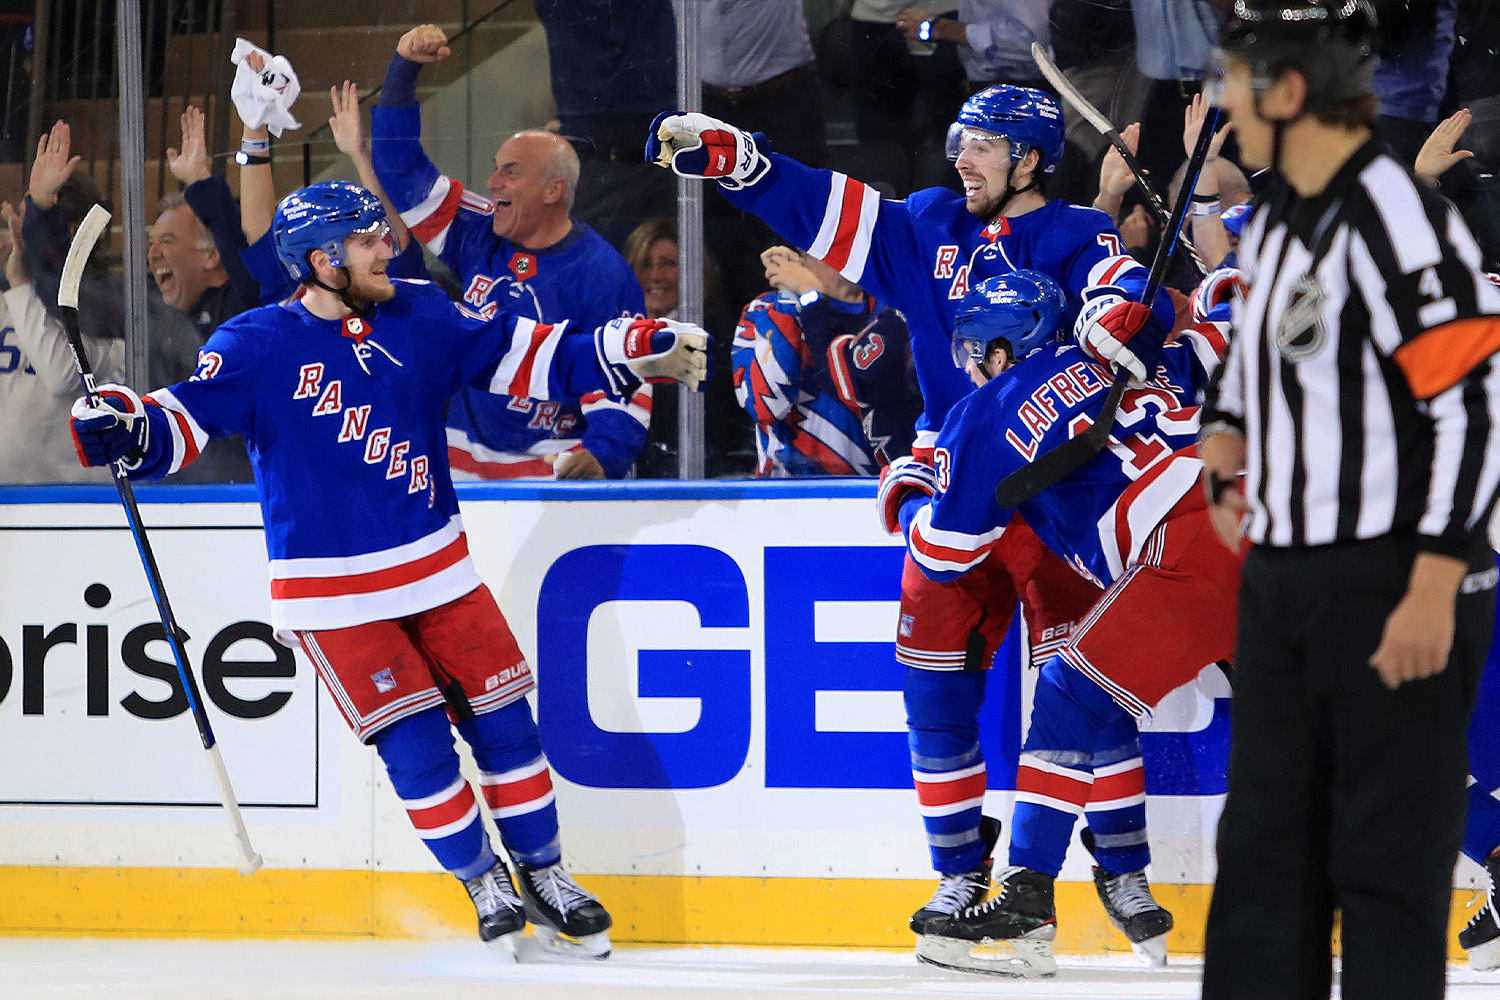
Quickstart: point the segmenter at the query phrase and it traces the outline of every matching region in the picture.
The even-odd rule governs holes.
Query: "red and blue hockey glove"
[[[77,399],[72,408],[70,428],[80,463],[85,466],[107,466],[123,459],[128,467],[139,463],[149,448],[149,422],[140,399],[130,388],[116,384],[107,384],[98,388],[99,405],[91,405],[86,398]]]
[[[645,160],[670,169],[680,176],[716,179],[725,188],[738,189],[759,181],[770,168],[770,161],[757,144],[766,141],[720,120],[695,112],[665,112],[654,118],[645,148]]]
[[[938,493],[938,480],[935,468],[911,456],[904,456],[897,459],[882,470],[877,495],[877,507],[883,528],[890,534],[901,534],[900,511],[905,502],[915,494],[931,497]]]
[[[1074,325],[1075,338],[1086,353],[1109,366],[1123,368],[1136,381],[1145,382],[1154,371],[1164,345],[1166,332],[1146,304],[1129,299],[1119,287],[1104,285],[1086,289],[1083,296],[1084,301]]]
[[[622,381],[620,369],[625,369],[636,379],[653,382],[679,382],[694,391],[708,376],[708,358],[712,340],[707,332],[695,325],[667,319],[647,319],[621,316],[596,330],[596,349],[607,370]]]

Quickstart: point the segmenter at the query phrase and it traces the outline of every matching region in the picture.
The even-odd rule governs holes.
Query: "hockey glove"
[[[770,146],[763,136],[759,138],[720,120],[695,112],[663,112],[653,121],[645,150],[645,159],[685,177],[703,177],[717,180],[723,187],[733,190],[750,185],[761,179],[770,168],[770,162],[757,143]]]
[[[666,319],[653,320],[622,316],[607,323],[596,332],[596,347],[602,361],[620,382],[631,381],[619,372],[624,368],[636,379],[653,382],[679,382],[694,391],[708,376],[708,355],[711,339],[707,332],[694,325]]]
[[[1165,334],[1148,305],[1128,299],[1121,288],[1114,286],[1097,286],[1085,290],[1083,305],[1075,322],[1074,335],[1086,354],[1109,366],[1123,368],[1136,381],[1144,382],[1155,369],[1165,342]]]
[[[80,398],[73,404],[70,426],[75,448],[81,464],[88,467],[109,465],[124,459],[126,468],[136,467],[147,451],[149,443],[149,421],[144,411],[144,404],[134,392],[123,385],[107,384],[98,388],[98,405],[91,405],[86,398]]]
[[[897,459],[882,470],[877,496],[877,506],[882,525],[889,534],[901,534],[900,509],[916,493],[932,498],[938,491],[937,473],[933,466],[924,463],[910,456],[904,456]]]

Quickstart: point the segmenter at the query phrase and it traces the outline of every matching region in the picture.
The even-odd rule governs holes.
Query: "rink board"
[[[556,779],[566,861],[615,911],[619,941],[906,946],[905,916],[930,893],[931,879],[909,774],[899,668],[892,658],[902,546],[875,527],[872,482],[472,486],[461,491],[470,550],[539,676],[534,704]],[[259,511],[247,487],[142,489],[144,516],[235,788],[268,871],[246,880],[231,872],[232,847],[123,516],[108,487],[0,490],[0,530],[7,570],[0,578],[0,754],[0,931],[406,935],[469,928],[469,905],[414,837],[373,753],[351,738],[304,658],[271,640]],[[1196,950],[1212,874],[1211,833],[1222,797],[1229,689],[1214,668],[1168,698],[1144,735],[1155,880],[1172,899],[1183,950]],[[1014,636],[991,675],[984,722],[991,813],[1005,817],[1031,687]],[[1121,947],[1093,898],[1085,853],[1075,845],[1059,887],[1064,951]]]

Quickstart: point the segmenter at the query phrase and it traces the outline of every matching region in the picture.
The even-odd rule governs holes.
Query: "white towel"
[[[237,67],[231,91],[233,101],[246,130],[266,126],[272,135],[280,137],[285,129],[300,129],[300,123],[290,114],[290,108],[300,93],[300,82],[290,63],[283,56],[274,56],[243,38],[238,38],[230,59]],[[245,61],[251,53],[258,53],[264,61],[264,68],[259,74]]]

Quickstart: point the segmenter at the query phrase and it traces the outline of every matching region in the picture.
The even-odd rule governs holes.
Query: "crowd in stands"
[[[803,0],[703,0],[698,58],[703,112],[767,137],[775,151],[864,180],[892,199],[935,185],[962,190],[943,141],[964,99],[998,82],[1040,89],[1058,97],[1068,124],[1065,152],[1044,193],[1107,213],[1130,254],[1151,261],[1188,154],[1208,111],[1199,94],[1217,28],[1233,0],[927,0],[839,0],[814,31]],[[680,310],[675,178],[640,155],[653,117],[677,105],[676,28],[671,0],[535,0],[546,37],[556,118],[503,141],[489,179],[445,177],[424,153],[417,83],[423,66],[449,57],[446,35],[429,24],[392,37],[393,54],[368,133],[355,86],[334,87],[331,131],[360,181],[386,201],[400,251],[392,274],[436,278],[477,311],[518,311],[544,324],[570,320],[584,333],[622,313],[675,318]],[[704,392],[708,476],[872,475],[910,448],[921,399],[911,375],[906,320],[819,261],[797,251],[710,188],[705,190],[704,326],[716,337],[713,375]],[[191,373],[199,346],[228,317],[295,292],[268,235],[277,197],[267,152],[290,118],[297,77],[289,65],[242,41],[235,54],[257,85],[235,86],[241,126],[237,199],[207,142],[203,110],[188,106],[166,164],[179,188],[156,200],[148,250],[150,367],[142,391]],[[1488,270],[1500,263],[1500,134],[1491,108],[1500,90],[1500,12],[1477,0],[1377,1],[1386,37],[1376,81],[1381,135],[1395,153],[1457,204],[1478,236]],[[72,153],[67,121],[40,137],[21,204],[4,206],[0,235],[5,290],[0,318],[0,405],[10,430],[0,448],[0,483],[97,481],[73,459],[64,427],[77,388],[56,302],[59,274],[71,233],[100,192]],[[677,477],[677,387],[643,387],[631,398],[548,403],[465,390],[450,403],[449,446],[456,475],[469,479]],[[1233,244],[1258,182],[1239,169],[1233,134],[1221,131],[1192,195],[1189,236],[1197,260],[1183,253],[1168,274],[1185,323],[1203,275],[1233,264]],[[126,327],[119,267],[99,249],[82,286],[84,341],[103,380],[123,379]],[[1154,191],[1039,69],[1032,45],[1040,46],[1083,96],[1110,120]],[[195,481],[250,481],[245,451],[222,441],[192,467]]]

